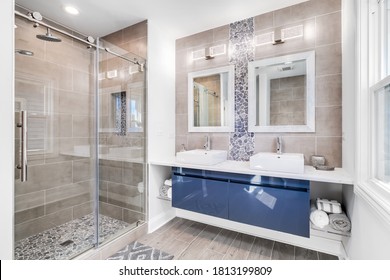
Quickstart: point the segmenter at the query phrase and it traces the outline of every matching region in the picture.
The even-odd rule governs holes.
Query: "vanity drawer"
[[[172,206],[178,208],[227,219],[228,217],[228,191],[227,182],[225,181],[212,180],[188,176],[177,175],[173,174],[172,179],[173,188],[172,189]]]
[[[306,237],[310,235],[309,221],[310,209],[310,196],[309,192],[302,189],[285,189],[247,184],[231,183],[229,185],[229,219],[235,221],[261,227],[293,234]]]

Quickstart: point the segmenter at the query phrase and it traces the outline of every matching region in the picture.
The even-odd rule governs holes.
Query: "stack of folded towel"
[[[166,197],[171,199],[172,197],[172,179],[168,179],[164,181],[164,185],[160,187],[160,191],[159,193],[161,197]]]
[[[351,229],[351,222],[347,216],[342,210],[341,204],[335,200],[329,200],[325,199],[317,198],[314,204],[312,204],[311,209],[310,219],[313,224],[319,228],[323,228],[328,225],[335,230],[345,232],[349,232]]]

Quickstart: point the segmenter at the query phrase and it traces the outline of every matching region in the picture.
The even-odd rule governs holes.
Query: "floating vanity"
[[[340,256],[342,258],[346,257],[345,251],[341,241],[348,236],[312,227],[309,220],[310,210],[310,194],[314,185],[318,184],[321,190],[340,188],[352,188],[353,180],[351,176],[341,168],[337,168],[333,171],[319,171],[311,166],[304,166],[304,173],[294,173],[270,171],[251,169],[249,162],[232,161],[228,160],[213,165],[195,164],[180,162],[175,157],[165,162],[153,162],[150,166],[155,174],[159,174],[161,178],[155,177],[151,180],[161,182],[171,176],[173,185],[172,202],[155,199],[152,207],[156,209],[156,220],[151,221],[151,228],[156,223],[155,229],[168,217],[176,216],[244,233]],[[153,188],[149,194],[153,197]]]

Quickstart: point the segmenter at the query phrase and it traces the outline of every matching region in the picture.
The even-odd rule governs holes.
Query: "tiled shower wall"
[[[140,220],[145,220],[145,194],[143,191],[145,147],[145,132],[128,132],[120,133],[107,131],[116,128],[111,120],[112,94],[125,91],[127,100],[133,95],[140,97],[145,103],[146,86],[146,76],[144,72],[129,74],[129,67],[134,65],[119,58],[114,57],[106,53],[101,53],[102,57],[100,63],[100,71],[104,73],[113,70],[118,70],[118,77],[110,79],[106,78],[100,81],[100,125],[99,140],[101,145],[105,145],[109,147],[123,147],[132,149],[134,156],[128,156],[127,160],[101,159],[99,162],[100,188],[99,192],[100,208],[100,213],[107,216],[130,223],[131,224]],[[112,50],[117,52],[124,53],[131,59],[141,57],[146,59],[147,55],[147,21],[142,22],[118,31],[104,37],[103,40],[116,46]],[[145,106],[143,102],[143,121],[146,117]],[[130,52],[136,56],[128,56],[127,52]],[[145,121],[143,125],[145,130]]]
[[[36,34],[46,34],[46,29],[42,27],[33,28],[31,23],[16,17],[15,42],[15,48],[29,50],[34,52],[34,56],[30,57],[16,54],[15,59],[16,66],[15,76],[16,108],[24,107],[29,113],[28,124],[28,182],[20,183],[19,172],[15,170],[15,237],[16,241],[85,215],[91,213],[94,182],[93,161],[86,157],[80,157],[73,154],[75,146],[93,145],[94,139],[94,111],[93,107],[94,93],[94,59],[93,51],[67,37],[55,34],[62,39],[61,43],[45,42],[36,38]],[[15,142],[16,152],[20,142],[20,129],[16,129]],[[15,154],[15,164],[19,163],[19,156]]]
[[[230,154],[239,153],[235,159],[244,160],[254,152],[275,152],[275,138],[282,134],[284,145],[284,152],[296,152],[305,154],[305,163],[309,164],[311,155],[320,154],[325,156],[328,164],[341,167],[342,161],[342,122],[341,117],[342,109],[341,102],[342,98],[341,55],[341,0],[314,0],[253,17],[255,36],[272,31],[278,32],[283,28],[302,24],[304,28],[304,37],[288,40],[284,44],[276,45],[269,44],[254,48],[254,60],[266,58],[299,52],[314,50],[316,54],[316,133],[262,133],[246,134],[249,142],[254,140],[254,151],[238,151],[235,146],[230,145],[235,133],[211,133],[212,149],[230,150]],[[235,55],[230,38],[231,24],[220,27],[176,40],[176,151],[180,150],[181,144],[185,144],[188,149],[202,148],[206,133],[188,133],[187,85],[187,76],[189,72],[229,65]],[[229,46],[230,52],[225,55],[218,56],[211,60],[198,60],[194,61],[190,59],[192,51],[223,43]],[[247,94],[244,87],[238,94]],[[248,44],[249,52],[252,53],[252,46]],[[235,92],[237,98],[237,86]]]

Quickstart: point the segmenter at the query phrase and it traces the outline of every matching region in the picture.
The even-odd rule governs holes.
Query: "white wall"
[[[148,19],[148,99],[147,104],[148,116],[148,142],[148,161],[163,161],[170,157],[174,156],[175,142],[175,48],[175,39],[166,32],[164,27],[164,23],[158,20]]]
[[[343,197],[349,201],[348,208],[352,224],[352,232],[351,237],[343,242],[348,256],[351,259],[361,259],[365,260],[372,259],[381,259],[390,260],[390,243],[389,239],[390,235],[390,226],[376,214],[372,208],[365,201],[354,194],[352,188],[347,188]]]
[[[356,46],[357,42],[356,37],[356,28],[357,24],[356,17],[357,12],[356,1],[352,0],[342,0],[342,55],[342,77],[343,81],[342,86],[342,131],[343,135],[342,148],[342,166],[353,176],[355,169],[355,136],[356,93],[356,81],[357,67],[356,59],[357,55],[356,50]]]
[[[12,259],[13,255],[13,211],[14,207],[13,186],[13,179],[14,175],[13,166],[14,165],[13,158],[13,141],[14,137],[13,132],[13,88],[14,72],[13,68],[14,54],[14,18],[13,14],[14,6],[14,1],[0,1],[0,17],[2,20],[0,27],[0,33],[3,39],[1,44],[0,59],[0,115],[0,129],[1,133],[0,142],[0,204],[0,259]]]

